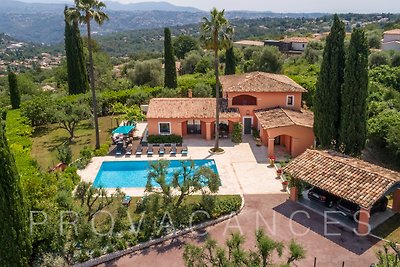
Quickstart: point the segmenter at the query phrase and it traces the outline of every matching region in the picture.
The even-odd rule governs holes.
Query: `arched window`
[[[246,105],[257,105],[257,98],[253,96],[249,95],[238,95],[240,96],[233,97],[232,101],[232,105],[237,105],[241,106]]]

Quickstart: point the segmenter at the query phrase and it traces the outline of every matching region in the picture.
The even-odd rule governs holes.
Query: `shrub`
[[[240,209],[242,202],[242,200],[240,196],[232,196],[234,197],[225,198],[227,199],[218,200],[213,211],[212,218],[217,218],[223,215],[230,214],[230,213],[238,211]]]
[[[93,155],[98,157],[99,156],[104,156],[108,155],[109,151],[110,143],[104,143],[106,144],[102,144],[99,149],[95,150],[94,149]]]
[[[147,139],[148,143],[159,144],[163,143],[168,144],[174,143],[181,144],[183,139],[182,136],[172,134],[170,135],[149,135]]]
[[[212,97],[212,90],[211,86],[204,83],[198,83],[193,89],[193,97]]]
[[[44,96],[38,96],[33,98],[29,101],[27,101],[21,104],[21,110],[22,116],[28,118],[32,126],[40,126],[54,121],[53,102],[48,97]]]
[[[62,163],[67,164],[67,165],[71,163],[72,159],[72,153],[71,148],[67,145],[62,145],[58,147],[57,148],[57,159]]]
[[[232,134],[232,142],[237,143],[241,143],[242,141],[242,127],[241,123],[235,123],[234,126]]]
[[[373,68],[383,65],[388,65],[389,63],[389,57],[387,53],[383,51],[379,51],[381,52],[375,52],[370,55],[369,60],[369,65],[372,69]]]
[[[140,62],[136,62],[133,70],[128,70],[128,77],[134,84],[139,85],[159,86],[163,84],[162,63],[158,60],[147,60]]]

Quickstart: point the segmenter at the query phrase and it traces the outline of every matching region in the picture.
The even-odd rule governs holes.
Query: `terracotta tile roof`
[[[384,32],[384,34],[385,34],[400,35],[400,29],[392,29],[394,30],[389,30]]]
[[[252,72],[250,73],[241,74],[233,75],[228,75],[220,77],[220,81],[224,92],[306,92],[308,91],[288,77],[284,75],[267,73],[263,72]]]
[[[283,42],[294,43],[308,43],[310,40],[308,38],[302,37],[289,37],[291,38],[287,38],[283,39]]]
[[[147,118],[166,118],[175,119],[173,118],[182,119],[194,119],[214,118],[215,116],[216,105],[215,98],[152,98],[149,103],[147,115]],[[228,109],[222,104],[221,106],[220,119],[236,118],[240,118],[240,113],[235,109]]]
[[[393,186],[400,181],[400,173],[386,169],[352,157],[346,156],[337,152],[329,151],[321,151],[308,149],[302,154],[296,158],[284,168],[284,172],[289,174],[293,177],[304,181],[312,185],[323,189],[339,197],[343,198],[359,205],[365,208],[369,208]]]
[[[314,116],[311,111],[303,110],[299,111],[287,109],[284,109],[279,107],[277,108],[258,110],[254,112],[263,129],[269,129],[288,126],[296,125],[301,126],[313,128]]]

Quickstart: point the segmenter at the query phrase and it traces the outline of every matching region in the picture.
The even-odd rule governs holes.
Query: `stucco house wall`
[[[291,44],[292,50],[299,51],[304,51],[306,49],[307,45],[307,43],[296,42],[292,42]]]
[[[386,51],[391,50],[400,51],[400,41],[390,41],[392,42],[382,43],[381,46],[382,50]]]
[[[239,93],[228,92],[226,95],[228,99],[228,107],[233,108],[238,108],[242,118],[245,116],[253,116],[253,127],[257,125],[257,119],[254,114],[254,111],[260,109],[279,107],[289,108],[297,110],[301,110],[302,93],[293,93],[271,92],[253,92]],[[249,95],[257,98],[257,105],[232,105],[232,98],[242,95]],[[294,106],[287,106],[287,96],[294,96]]]
[[[400,41],[400,35],[398,34],[391,34],[385,33],[384,36],[383,42],[389,42],[396,41]]]
[[[264,135],[268,136],[268,138],[274,138],[278,136],[285,136],[281,139],[281,143],[285,144],[286,149],[294,158],[302,153],[308,148],[312,147],[314,144],[314,135],[313,128],[295,125],[292,126],[282,127],[265,130],[262,130]]]

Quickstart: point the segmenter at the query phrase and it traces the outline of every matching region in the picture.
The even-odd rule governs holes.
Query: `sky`
[[[164,0],[176,5],[185,6],[192,6],[204,10],[209,10],[214,6],[220,9],[233,10],[271,11],[276,12],[294,12],[298,13],[303,12],[310,12],[347,13],[351,12],[364,13],[372,13],[383,12],[400,13],[400,0],[213,0]],[[125,3],[146,2],[146,0],[117,0],[118,2]],[[163,0],[152,0],[155,1],[165,1]]]

